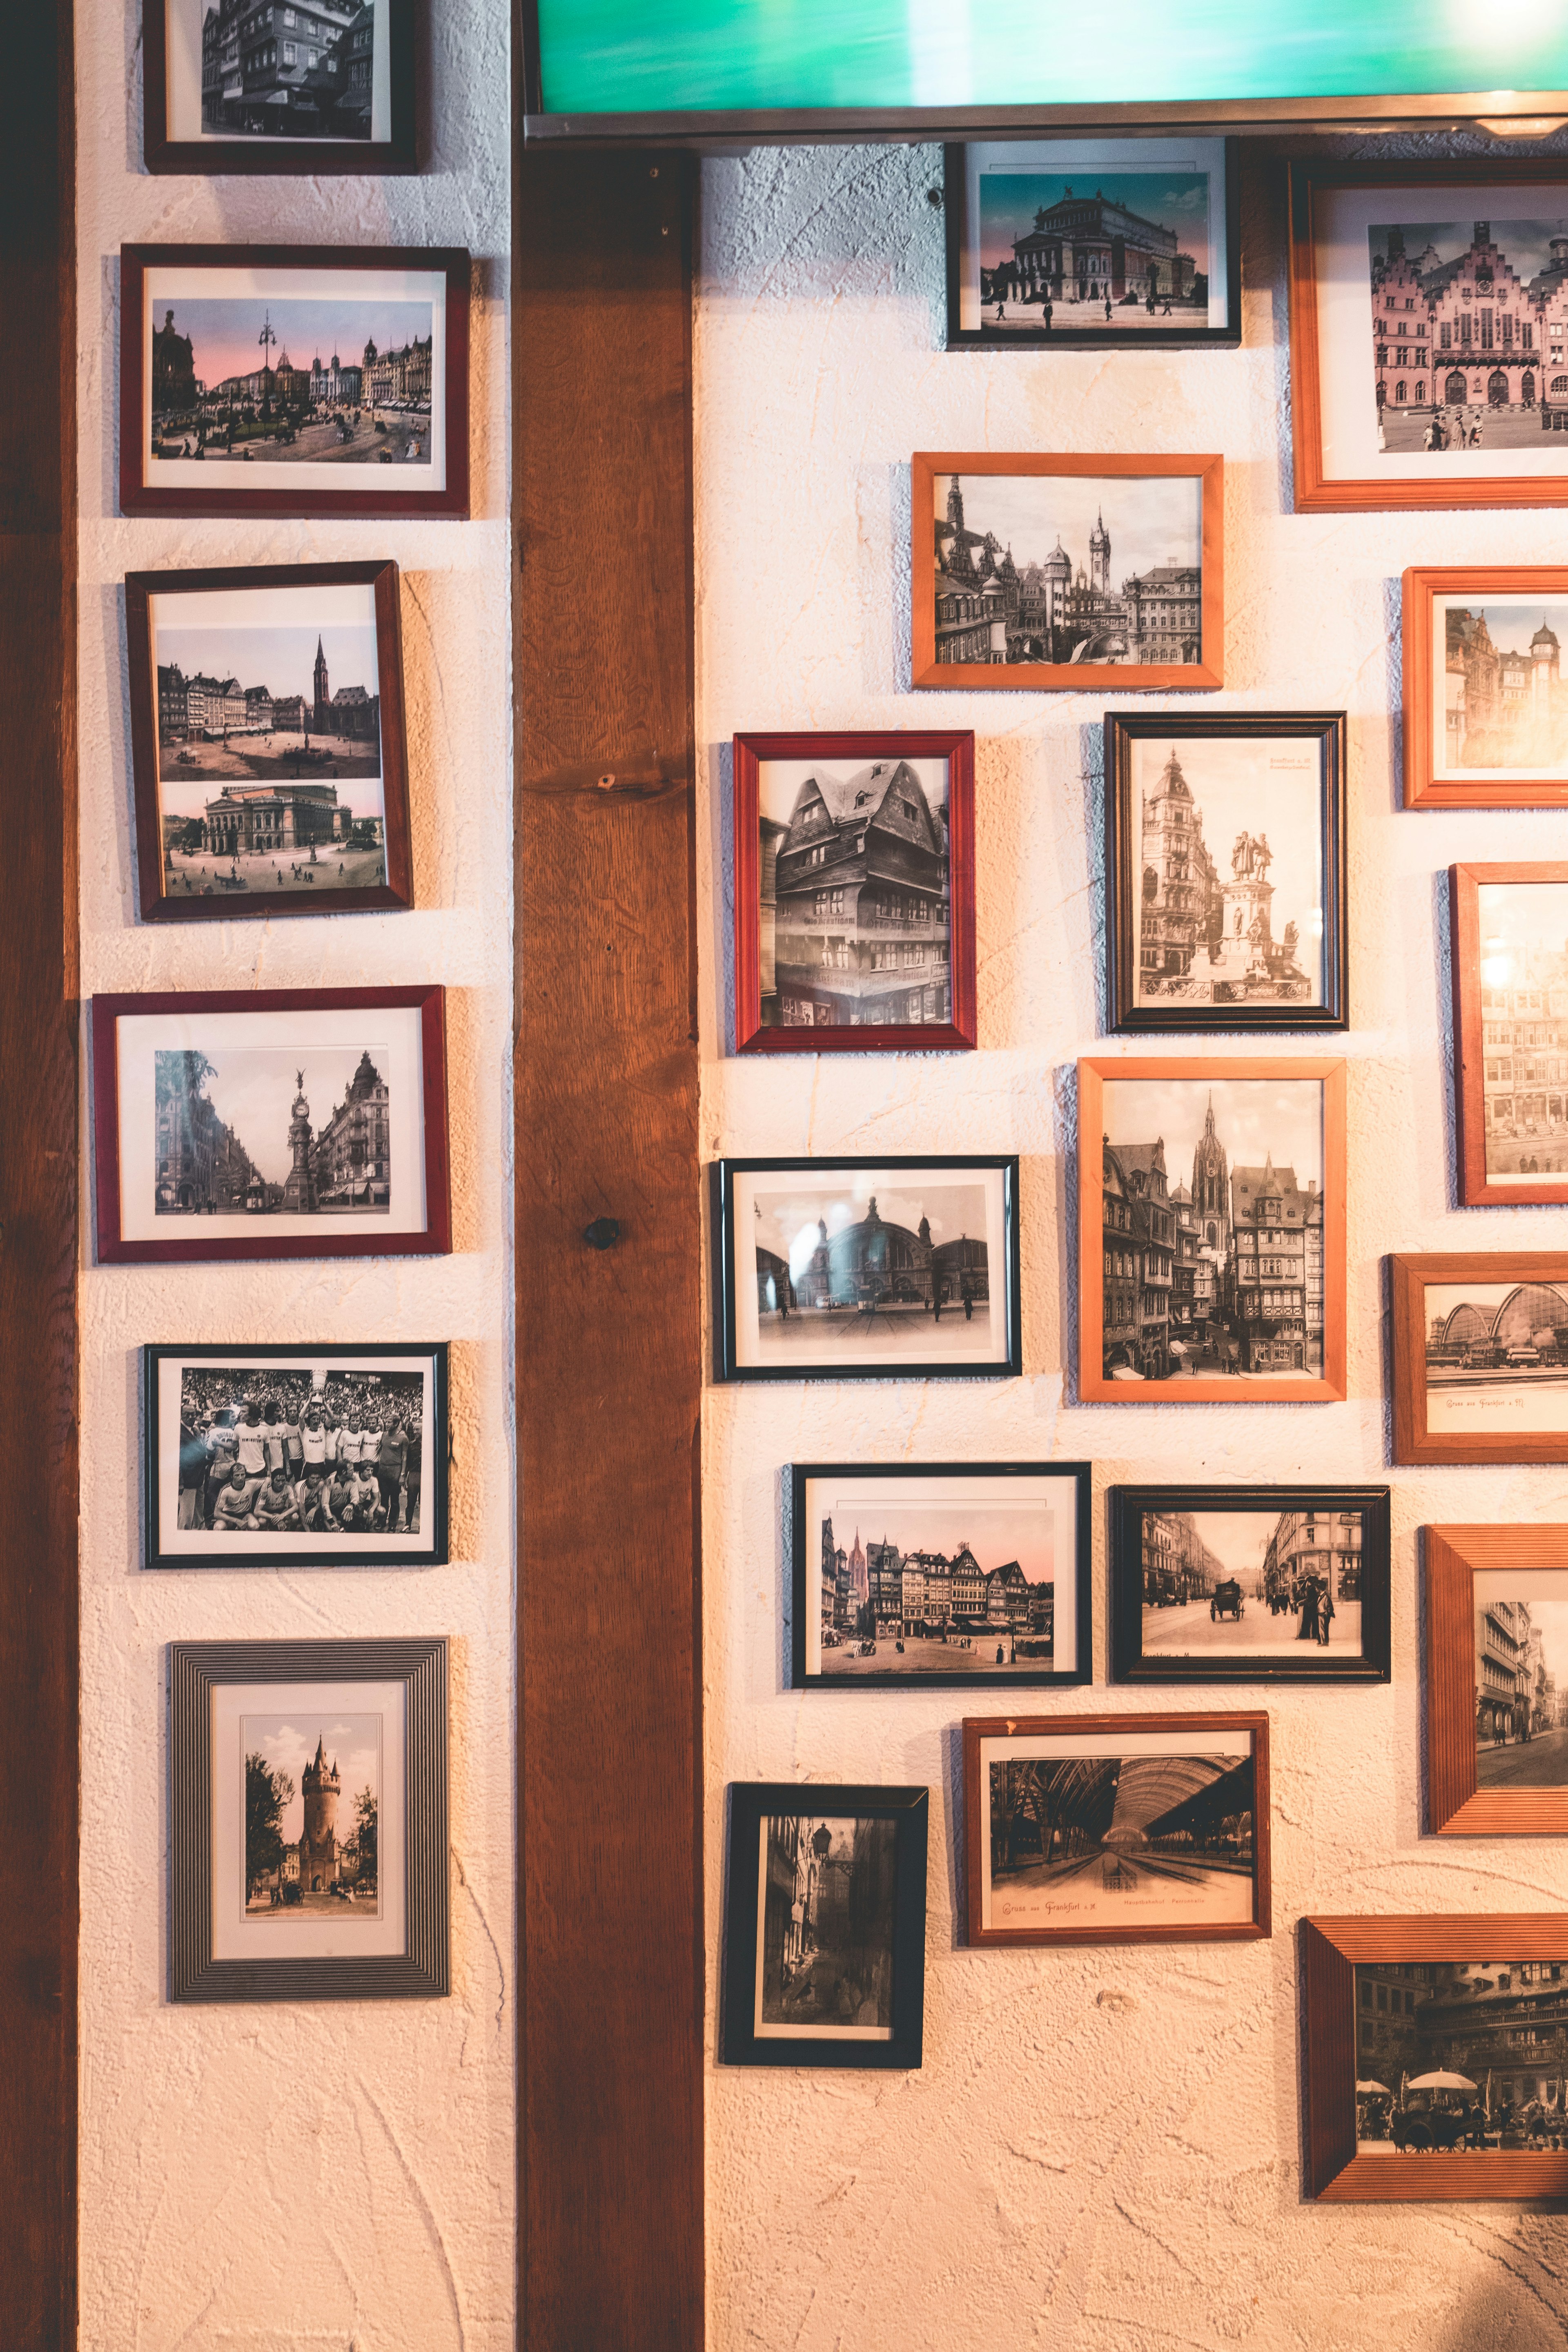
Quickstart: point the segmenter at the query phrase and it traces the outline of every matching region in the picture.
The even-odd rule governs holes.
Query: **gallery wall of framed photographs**
[[[1436,2200],[1562,2193],[1567,2089],[1507,2064],[1523,2010],[1493,2037],[1454,2022],[1459,2000],[1550,2004],[1568,1971],[1568,1867],[1546,1788],[1567,1740],[1568,1614],[1553,1577],[1568,1502],[1555,1326],[1568,1155],[1568,940],[1559,866],[1568,770],[1554,737],[1559,599],[1553,307],[1568,249],[1568,149],[1533,165],[1479,137],[1447,184],[1364,141],[1300,146],[1294,266],[1300,317],[1312,243],[1354,215],[1360,310],[1331,252],[1318,350],[1290,334],[1291,218],[1283,152],[1244,147],[1226,197],[1187,156],[1154,206],[1208,205],[1210,275],[1077,284],[1048,254],[1068,203],[1132,202],[1123,157],[1085,152],[1000,191],[940,149],[816,151],[706,163],[699,340],[703,1131],[711,1153],[713,1372],[704,1433],[710,1962],[714,2304],[763,2337],[847,2264],[869,2344],[905,2343],[910,2312],[942,2306],[957,2235],[988,2282],[987,2336],[1134,2330],[1155,2291],[1173,2331],[1381,2346],[1389,2266],[1436,2281],[1423,2341],[1455,2341],[1496,2290],[1447,2233]],[[907,1872],[928,1888],[920,2074],[892,2118],[887,2067]],[[1517,1718],[1474,1705],[1490,1605],[1556,1669]],[[865,1801],[879,1785],[890,1810],[931,1794],[917,1853]],[[880,1942],[842,1931],[835,1889],[883,1906]],[[1544,2307],[1568,2313],[1527,2224],[1512,2235]],[[910,2181],[944,2184],[928,2223],[888,2229]],[[752,1783],[792,1784],[760,1849]],[[1190,2258],[1192,2217],[1225,2213],[1222,2252]],[[950,824],[953,734],[966,731],[961,814]],[[965,293],[965,223],[994,220]],[[788,2111],[788,2164],[754,2161]],[[1341,2216],[1338,2199],[1430,2200]]]

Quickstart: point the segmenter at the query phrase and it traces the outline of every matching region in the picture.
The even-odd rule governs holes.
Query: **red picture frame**
[[[315,990],[132,992],[93,996],[90,1003],[96,1255],[99,1264],[175,1264],[448,1255],[452,1245],[445,1027],[445,989],[436,982],[400,987]],[[423,1088],[422,1140],[426,1223],[423,1229],[353,1232],[335,1230],[330,1218],[320,1234],[126,1239],[123,1231],[120,1138],[120,1072],[118,1023],[127,1016],[344,1012],[416,1009],[419,1014]]]
[[[973,730],[936,730],[745,733],[733,738],[735,1051],[740,1054],[847,1053],[973,1050],[976,1043],[976,982]],[[882,1024],[763,1025],[762,1003],[762,931],[761,766],[769,761],[873,761],[940,758],[947,761],[951,1019],[939,1023]]]

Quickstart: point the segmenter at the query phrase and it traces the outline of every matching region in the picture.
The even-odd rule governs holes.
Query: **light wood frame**
[[[1459,1198],[1465,1206],[1505,1206],[1568,1203],[1568,1133],[1563,1139],[1563,1172],[1527,1182],[1505,1183],[1489,1176],[1486,1151],[1484,1023],[1482,1018],[1479,891],[1483,885],[1568,885],[1568,863],[1455,865],[1449,868],[1455,1096]]]
[[[1356,2050],[1355,1966],[1491,1959],[1568,1961],[1568,1919],[1562,1915],[1470,1915],[1303,1918],[1300,1933],[1302,2014],[1303,2131],[1307,2195],[1321,2202],[1436,2202],[1568,2199],[1568,2150],[1357,2154],[1355,2105]]]
[[[1394,1255],[1391,1259],[1391,1331],[1394,1462],[1398,1465],[1568,1462],[1568,1433],[1500,1433],[1494,1438],[1470,1432],[1433,1437],[1426,1428],[1426,1287],[1430,1285],[1543,1282],[1568,1286],[1568,1252]]]
[[[1542,598],[1568,602],[1568,566],[1462,566],[1406,568],[1402,575],[1402,696],[1404,747],[1403,799],[1406,809],[1568,807],[1568,776],[1532,774],[1471,781],[1434,777],[1436,749],[1433,738],[1435,604],[1439,597],[1459,596],[1481,604],[1489,596],[1539,593]]]
[[[1525,1524],[1430,1526],[1424,1530],[1427,1706],[1426,1827],[1431,1833],[1448,1836],[1563,1834],[1568,1832],[1568,1780],[1562,1787],[1479,1789],[1476,1759],[1476,1638],[1474,1580],[1477,1571],[1563,1571],[1563,1598],[1568,1600],[1568,1525]]]
[[[1079,1396],[1080,1401],[1120,1404],[1314,1403],[1342,1401],[1347,1396],[1346,1258],[1346,1065],[1342,1060],[1314,1057],[1163,1057],[1084,1058],[1078,1065],[1079,1188]],[[1198,1085],[1253,1079],[1319,1082],[1323,1093],[1323,1374],[1314,1379],[1196,1377],[1164,1382],[1117,1382],[1103,1373],[1103,1242],[1100,1209],[1103,1174],[1103,1090],[1107,1081],[1186,1081]]]
[[[951,690],[971,688],[1028,692],[1211,691],[1224,686],[1224,457],[1214,455],[1054,455],[973,452],[915,452],[911,457],[911,552],[912,688]],[[946,474],[996,477],[1189,478],[1201,483],[1201,661],[1194,664],[937,664],[930,516],[936,477]]]

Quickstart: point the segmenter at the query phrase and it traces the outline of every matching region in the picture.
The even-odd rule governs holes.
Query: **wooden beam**
[[[698,1076],[696,1044],[691,362],[695,163],[680,153],[526,152],[516,172],[514,308],[519,1025],[516,1082],[520,1587],[521,2228],[522,2340],[529,2352],[689,2352],[703,2342],[701,1785],[698,1450],[700,1374]]]
[[[7,370],[0,404],[0,819],[6,843],[5,912],[0,923],[0,2338],[18,2352],[64,2352],[76,2340],[77,1984],[79,1780],[76,1294],[77,1265],[77,1032],[74,89],[70,0],[33,0],[8,20],[6,71],[0,83],[0,307],[12,352],[28,357]]]

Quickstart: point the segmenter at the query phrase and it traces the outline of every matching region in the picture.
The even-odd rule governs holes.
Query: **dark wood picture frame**
[[[1489,1960],[1568,1962],[1568,1922],[1563,1915],[1468,1915],[1308,1916],[1300,1923],[1300,1952],[1302,2011],[1301,2053],[1306,2194],[1322,2202],[1440,2202],[1568,2199],[1568,2149],[1421,2152],[1381,2148],[1375,2156],[1357,2154],[1356,2086],[1359,2066],[1355,1968]]]
[[[1019,1163],[1017,1155],[931,1155],[723,1158],[710,1164],[711,1215],[714,1255],[714,1378],[721,1382],[793,1382],[807,1380],[966,1379],[1016,1378],[1022,1375]],[[1002,1361],[904,1360],[890,1357],[868,1364],[844,1365],[826,1358],[778,1366],[742,1366],[737,1360],[734,1177],[739,1174],[841,1171],[851,1173],[928,1170],[975,1174],[1001,1173],[1005,1263],[1000,1270],[988,1268],[988,1284],[1004,1314],[1006,1352]]]
[[[123,993],[91,998],[93,1158],[96,1203],[96,1263],[176,1264],[446,1255],[452,1249],[445,1031],[445,990],[437,982],[397,988]],[[126,1016],[252,1013],[262,1015],[321,1010],[418,1009],[421,1031],[423,1151],[427,1223],[424,1229],[334,1234],[330,1217],[321,1234],[201,1239],[121,1238],[119,1103],[118,1022]]]
[[[1347,1393],[1346,1234],[1346,1063],[1339,1058],[1256,1056],[1084,1058],[1078,1065],[1079,1203],[1079,1395],[1082,1402],[1123,1404],[1321,1402],[1343,1401]],[[1198,1376],[1178,1381],[1123,1382],[1106,1377],[1103,1369],[1104,1297],[1102,1223],[1105,1084],[1119,1081],[1216,1083],[1252,1079],[1317,1081],[1323,1090],[1323,1370],[1321,1378]]]
[[[1463,565],[1441,567],[1407,567],[1402,574],[1402,620],[1403,801],[1406,809],[1568,807],[1568,776],[1521,772],[1518,777],[1466,779],[1435,773],[1438,748],[1434,740],[1434,688],[1442,672],[1435,656],[1435,606],[1439,598],[1460,596],[1483,604],[1489,596],[1540,594],[1544,601],[1568,603],[1568,566]]]
[[[1081,1685],[1092,1682],[1092,1465],[1086,1462],[1017,1462],[810,1464],[789,1465],[792,1582],[791,1633],[792,1687],[851,1692],[866,1689],[987,1689],[998,1694],[1015,1688],[1039,1689]],[[862,1480],[939,1478],[1071,1480],[1075,1492],[1075,1537],[1072,1559],[1055,1579],[1058,1586],[1070,1578],[1075,1601],[1075,1637],[1071,1664],[1037,1668],[901,1672],[894,1665],[845,1678],[808,1673],[805,1633],[807,1612],[820,1603],[806,1513],[809,1481],[837,1477]]]
[[[169,131],[168,11],[173,0],[142,0],[143,163],[148,173],[210,176],[237,174],[310,176],[413,173],[417,168],[416,147],[415,0],[387,0],[390,78],[390,121],[386,139],[268,140],[259,135],[195,140],[173,138]]]
[[[966,1943],[974,1948],[1006,1948],[1260,1940],[1272,1935],[1269,1822],[1268,1716],[1263,1711],[1185,1711],[965,1717],[962,1723],[963,1792],[963,1874]],[[981,1842],[983,1742],[991,1738],[1091,1738],[1104,1740],[1106,1756],[1117,1756],[1116,1740],[1127,1734],[1183,1733],[1205,1729],[1245,1730],[1249,1734],[1255,1779],[1253,1819],[1253,1913],[1249,1922],[1127,1927],[1083,1926],[1058,1928],[984,1927],[984,1878],[986,1860]]]
[[[928,1838],[930,1791],[925,1787],[813,1783],[733,1783],[730,1784],[721,2046],[722,2063],[735,2065],[914,2070],[922,2063]],[[897,1823],[892,1955],[892,2036],[886,2041],[847,2039],[827,2033],[775,2039],[758,2035],[754,2028],[759,1948],[758,1896],[763,1824],[770,1817],[891,1819]]]
[[[1463,1206],[1552,1205],[1568,1203],[1568,1127],[1559,1139],[1542,1139],[1550,1154],[1555,1142],[1563,1171],[1539,1174],[1531,1181],[1503,1182],[1490,1176],[1487,1163],[1486,1048],[1479,892],[1485,886],[1568,885],[1568,863],[1458,865],[1449,867],[1455,1097],[1458,1194]],[[1542,1092],[1563,1092],[1542,1082]]]
[[[469,321],[472,263],[466,248],[127,244],[121,247],[119,479],[121,514],[222,518],[466,518],[469,511]],[[161,487],[143,474],[143,336],[150,331],[145,279],[152,269],[223,270],[230,268],[316,270],[324,274],[415,270],[445,276],[445,488],[393,492],[376,466],[344,468],[366,478],[361,488],[259,488]]]
[[[737,734],[733,740],[735,1044],[737,1053],[877,1053],[973,1049],[976,1043],[975,898],[973,730]],[[951,1019],[942,1023],[875,1025],[763,1026],[761,1003],[761,915],[760,766],[765,761],[889,761],[942,758],[948,764],[948,809]],[[833,881],[832,868],[823,868],[824,882]]]
[[[1426,1428],[1426,1286],[1552,1284],[1568,1288],[1568,1252],[1394,1254],[1391,1258],[1391,1383],[1394,1415],[1393,1462],[1398,1465],[1568,1462],[1568,1431],[1429,1434]]]
[[[967,688],[1026,692],[1201,692],[1224,688],[1224,457],[1218,455],[1081,455],[973,452],[915,452],[911,457],[911,688],[952,691]],[[1201,484],[1200,635],[1203,659],[1192,664],[1042,663],[939,663],[935,657],[935,588],[931,534],[935,478],[946,474],[1005,478],[1187,478]]]
[[[149,1570],[349,1568],[414,1570],[444,1565],[448,1561],[449,1342],[312,1343],[150,1344],[142,1349],[142,1569]],[[168,1358],[191,1365],[227,1363],[237,1358],[283,1365],[385,1360],[388,1369],[413,1370],[427,1362],[432,1366],[432,1412],[425,1435],[420,1500],[422,1542],[416,1548],[388,1552],[377,1538],[348,1556],[327,1541],[315,1550],[272,1551],[258,1542],[254,1549],[235,1545],[202,1552],[166,1552],[162,1549],[159,1509],[162,1478],[158,1366]]]
[[[1475,1576],[1478,1572],[1564,1573],[1563,1598],[1568,1601],[1568,1525],[1492,1524],[1431,1526],[1424,1529],[1427,1713],[1426,1829],[1438,1836],[1568,1834],[1568,1776],[1556,1787],[1523,1785],[1481,1790],[1479,1786]]]
[[[1227,327],[1180,325],[1127,331],[1081,326],[1009,328],[1005,334],[963,328],[961,324],[960,292],[964,243],[968,233],[965,142],[944,143],[942,195],[946,253],[946,349],[950,352],[1063,347],[1105,351],[1240,348],[1241,339],[1240,285],[1240,139],[1231,135],[1224,139],[1222,204],[1226,226]],[[1065,137],[1058,143],[1068,147],[1082,146],[1083,141]]]
[[[169,1997],[172,2001],[250,2001],[445,1997],[450,1990],[447,1801],[447,1645],[446,1638],[395,1637],[343,1640],[173,1643],[169,1649]],[[215,1830],[213,1794],[212,1693],[224,1683],[400,1682],[405,1686],[405,1939],[403,1953],[348,1958],[214,1958],[213,1924]]]
[[[1118,1684],[1385,1683],[1391,1680],[1390,1489],[1301,1485],[1286,1486],[1115,1486],[1108,1490],[1111,1649],[1110,1682]],[[1142,1539],[1144,1513],[1151,1510],[1167,1513],[1267,1511],[1341,1514],[1352,1511],[1361,1514],[1361,1651],[1353,1656],[1344,1648],[1302,1643],[1300,1655],[1282,1656],[1240,1649],[1210,1654],[1145,1653],[1142,1612],[1148,1593]],[[1262,1610],[1254,1595],[1244,1591],[1242,1605]]]
[[[264,913],[268,919],[412,908],[414,900],[398,566],[390,561],[130,573],[124,580],[139,908],[142,921],[216,921]],[[160,772],[161,734],[150,600],[189,593],[356,585],[374,587],[376,628],[385,883],[364,888],[327,888],[308,894],[236,889],[218,898],[178,898],[165,891]]]
[[[1559,478],[1537,475],[1457,479],[1436,473],[1430,480],[1331,478],[1324,470],[1314,210],[1318,191],[1409,186],[1416,184],[1503,192],[1513,186],[1562,179],[1568,211],[1568,184],[1561,157],[1534,160],[1377,163],[1294,161],[1289,164],[1289,345],[1295,510],[1299,512],[1468,508],[1541,507],[1568,503],[1568,442],[1562,445],[1564,469]]]
[[[1205,714],[1108,711],[1104,718],[1107,953],[1107,1026],[1114,1034],[1342,1031],[1349,1027],[1346,814],[1346,713],[1289,712]],[[1141,878],[1133,874],[1132,750],[1139,740],[1169,741],[1173,747],[1211,737],[1244,740],[1254,735],[1262,739],[1316,736],[1321,766],[1322,1002],[1317,1004],[1258,1003],[1138,1005],[1135,975],[1141,949]],[[1218,841],[1206,845],[1217,866],[1221,861]]]

